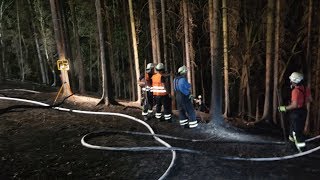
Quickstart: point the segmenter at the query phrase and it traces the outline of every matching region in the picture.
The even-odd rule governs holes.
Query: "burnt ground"
[[[148,132],[144,126],[134,121],[115,116],[89,115],[58,111],[50,108],[19,108],[0,114],[0,179],[149,179],[158,179],[166,170],[170,163],[172,156],[171,151],[153,151],[131,152],[108,151],[89,149],[81,145],[81,138],[87,133],[104,130],[118,130],[144,132]],[[223,156],[248,157],[266,157],[283,156],[298,153],[291,144],[278,145],[270,143],[263,144],[249,143],[238,141],[262,142],[280,141],[283,139],[279,129],[267,126],[251,126],[245,129],[235,128],[231,126],[218,126],[211,122],[207,123],[201,123],[198,129],[186,129],[179,127],[178,122],[169,123],[152,120],[147,121],[156,133],[192,139],[203,139],[210,138],[210,140],[202,142],[181,141],[162,138],[171,145],[175,147],[197,150],[206,153],[200,154],[177,152],[177,158],[173,168],[165,179],[319,179],[320,171],[319,165],[320,155],[319,151],[302,157],[286,160],[267,162],[260,162],[228,160],[217,158]],[[31,84],[25,84],[10,82],[0,85],[0,96],[15,97],[39,101],[50,104],[54,101],[58,89]],[[109,146],[162,146],[150,136],[144,136],[113,134],[94,138],[89,142]],[[88,100],[80,101],[76,98],[69,98],[61,107],[84,110],[121,113],[142,119],[140,109],[126,108],[122,106],[97,106]],[[15,101],[0,100],[0,110],[15,105],[32,105]],[[2,91],[9,88],[22,88],[40,91],[42,93],[34,93],[16,90]],[[306,150],[319,146],[319,142],[309,143]],[[209,115],[201,114],[204,120],[210,121]],[[218,143],[217,141],[234,141],[227,143]]]

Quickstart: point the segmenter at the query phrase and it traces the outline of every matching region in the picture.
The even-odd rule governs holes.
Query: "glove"
[[[286,106],[279,106],[278,109],[279,112],[286,112]]]
[[[189,96],[189,100],[190,100],[192,104],[194,100],[194,98],[192,94],[191,93]]]

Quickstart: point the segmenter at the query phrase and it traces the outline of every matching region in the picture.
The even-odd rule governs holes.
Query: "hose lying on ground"
[[[51,108],[62,111],[78,113],[85,114],[106,115],[117,116],[127,118],[133,120],[142,124],[146,126],[151,133],[129,132],[132,134],[148,135],[153,136],[153,138],[162,144],[167,147],[117,147],[99,146],[90,144],[85,141],[98,136],[104,135],[107,132],[89,133],[82,137],[81,142],[83,146],[94,149],[106,150],[119,151],[138,151],[161,150],[170,150],[172,153],[172,159],[170,165],[166,171],[159,179],[162,179],[166,177],[173,166],[176,158],[176,151],[180,151],[184,152],[202,154],[221,159],[230,160],[253,161],[276,161],[290,159],[299,157],[307,155],[319,150],[320,146],[314,148],[300,153],[285,156],[271,157],[259,157],[255,158],[247,157],[225,156],[217,156],[208,152],[199,151],[176,147],[173,147],[158,137],[169,138],[173,136],[159,135],[155,134],[151,127],[145,122],[141,120],[131,116],[118,113],[98,112],[75,110],[64,108],[58,107],[54,107],[47,104],[35,101],[28,100],[15,98],[0,97],[0,99],[9,100],[13,100],[37,104],[41,106],[51,107]],[[319,136],[306,140],[306,142],[310,142],[320,138]],[[184,138],[180,138],[176,137],[172,139],[188,140]],[[118,133],[130,133],[127,131],[118,131]],[[190,140],[194,142],[199,141],[205,141],[203,140]],[[237,141],[232,141],[233,144]]]
[[[148,129],[151,134],[155,134],[152,128],[145,122],[137,118],[124,114],[119,113],[103,112],[84,111],[78,110],[73,110],[65,108],[57,107],[53,107],[52,108],[56,110],[84,114],[106,115],[113,116],[117,116],[122,117],[133,120],[143,125]],[[154,136],[154,139],[163,145],[171,151],[172,155],[172,158],[169,166],[159,179],[163,179],[168,176],[169,173],[173,167],[174,164],[176,159],[176,151],[169,148],[172,148],[172,146],[158,137]],[[16,98],[4,97],[0,97],[0,100],[6,100],[17,101],[35,104],[42,106],[49,107],[51,107],[51,106],[47,104],[40,102],[24,99]]]

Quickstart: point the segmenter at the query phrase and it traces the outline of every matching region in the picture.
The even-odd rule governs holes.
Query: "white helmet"
[[[184,65],[182,66],[178,69],[178,73],[182,75],[186,74],[187,70],[187,67]]]
[[[303,79],[303,77],[304,79],[303,74],[297,72],[293,72],[289,77],[290,81],[296,84],[300,83]]]
[[[152,63],[148,63],[146,68],[146,72],[150,72],[154,67],[154,64]]]
[[[155,68],[157,69],[155,70],[164,70],[164,64],[162,63],[158,63],[160,64],[157,64]]]

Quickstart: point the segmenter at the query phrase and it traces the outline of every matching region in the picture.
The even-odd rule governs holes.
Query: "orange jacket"
[[[165,84],[161,81],[162,79],[162,75],[159,73],[157,73],[153,75],[151,79],[152,79],[152,91],[154,96],[164,96],[168,94],[165,88]]]

